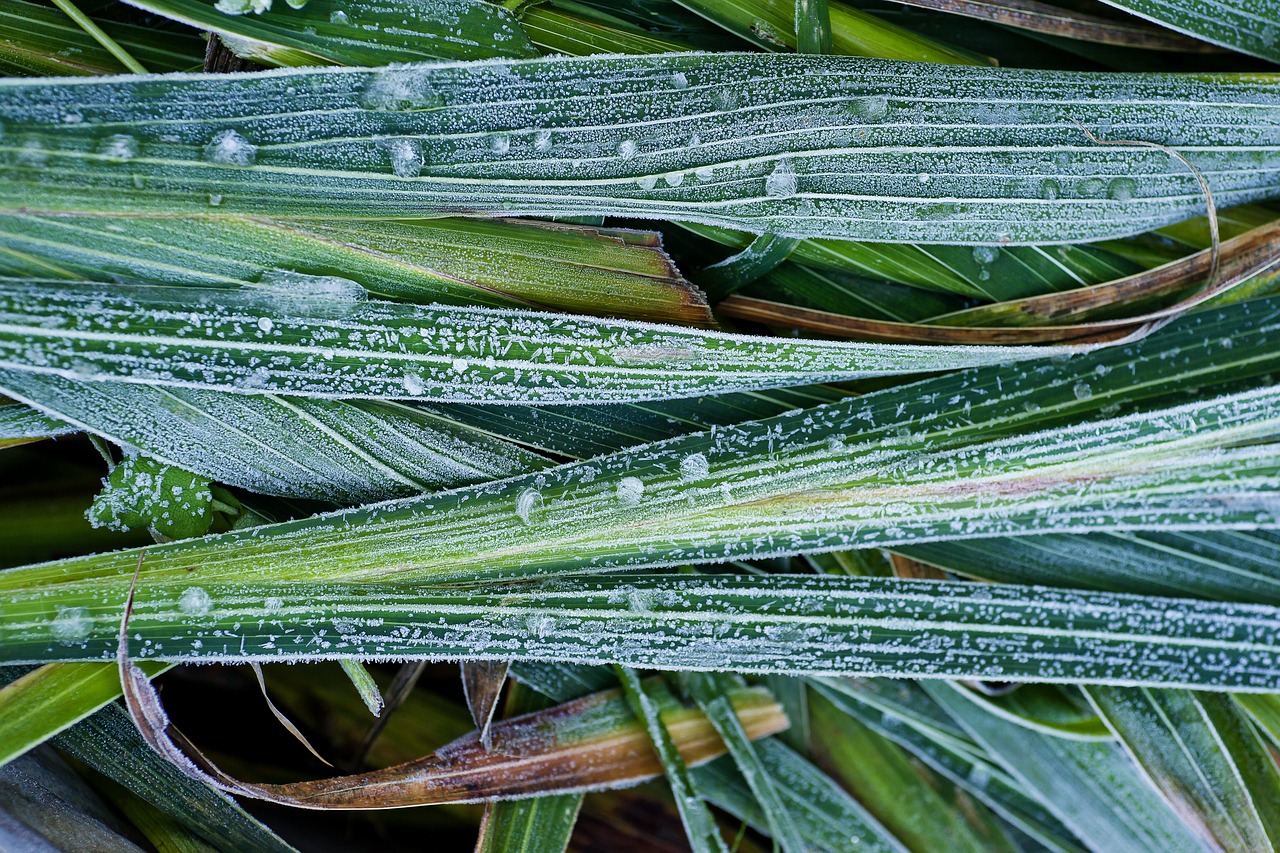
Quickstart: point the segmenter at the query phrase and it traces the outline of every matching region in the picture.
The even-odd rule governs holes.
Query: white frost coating
[[[509,309],[470,307],[440,308],[367,301],[364,287],[345,279],[276,270],[237,292],[210,294],[197,289],[0,281],[0,366],[86,380],[114,380],[148,385],[323,398],[422,398],[444,401],[574,403],[628,402],[949,369],[1080,352],[1082,347],[979,347],[852,343],[744,336],[643,323]]]
[[[227,129],[217,132],[204,149],[205,158],[211,163],[218,165],[241,167],[249,167],[255,164],[258,147],[234,130]]]

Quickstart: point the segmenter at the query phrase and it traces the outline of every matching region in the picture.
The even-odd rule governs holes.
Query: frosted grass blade
[[[1211,845],[1221,850],[1246,851],[1274,848],[1278,827],[1276,805],[1280,800],[1280,775],[1266,747],[1242,710],[1235,705],[1230,697],[1189,691],[1095,686],[1086,688],[1086,694],[1155,787],[1189,827]]]
[[[240,394],[113,382],[83,382],[54,375],[0,369],[0,390],[57,417],[58,434],[79,427],[136,452],[224,483],[266,494],[356,504],[522,474],[551,464],[545,459],[510,442],[422,410],[388,401],[341,401]],[[55,428],[38,426],[42,416],[29,409],[22,423],[34,422],[37,433]],[[15,422],[13,432],[32,431]]]
[[[58,277],[102,280],[108,276],[128,281],[223,288],[257,283],[283,270],[316,277],[337,274],[357,281],[373,295],[396,301],[536,308],[702,326],[714,324],[703,298],[683,277],[662,248],[660,235],[650,232],[545,223],[446,219],[406,222],[276,220],[238,217],[170,219],[0,216],[0,249],[0,274],[10,277]]]
[[[949,684],[922,682],[921,686],[961,724],[1029,792],[1055,813],[1090,849],[1144,853],[1157,849],[1168,851],[1202,851],[1201,842],[1138,773],[1138,769],[1118,744],[1080,741],[1047,736],[1005,722],[981,710]]]
[[[1276,29],[1280,17],[1280,4],[1273,0],[1102,0],[1108,4],[1177,31],[1215,44],[1276,62],[1280,60],[1280,32]]]
[[[265,9],[251,8],[250,0],[229,0],[215,4],[212,0],[127,0],[131,5],[204,31],[214,31],[230,49],[240,57],[268,65],[315,65],[332,64],[373,66],[433,59],[482,59],[488,57],[529,57],[537,54],[513,16],[502,6],[476,0],[432,0],[428,3],[358,0],[306,0],[305,4],[265,3]]]
[[[999,582],[1060,586],[1280,605],[1280,543],[1273,531],[1172,532],[1152,531],[1128,533],[1096,533],[1085,536],[1042,536],[949,542],[944,545],[925,543],[901,546],[897,550],[913,558],[959,574]]]
[[[1122,126],[1124,137],[1174,146],[1205,174],[1220,208],[1280,194],[1280,85],[1270,75],[1102,75],[910,64],[844,57],[738,54],[673,54],[643,57],[600,57],[424,64],[377,70],[342,68],[276,71],[247,75],[185,75],[0,83],[0,116],[7,130],[0,150],[10,161],[0,188],[0,211],[149,215],[244,213],[348,218],[465,215],[608,215],[685,220],[786,236],[952,244],[1077,242],[1139,233],[1199,213],[1205,204],[1195,178],[1181,163],[1159,149],[1092,144],[1074,121],[1098,129]],[[994,110],[990,91],[1007,93]]]
[[[75,379],[318,398],[396,398],[459,402],[529,403],[632,402],[950,369],[1071,353],[1071,347],[938,347],[793,340],[688,330],[675,327],[510,309],[426,307],[364,300],[365,291],[352,281],[287,274],[263,287],[236,291],[58,282],[0,281],[0,368],[51,374]]]
[[[347,583],[229,582],[197,576],[143,583],[130,626],[131,655],[138,659],[189,662],[292,661],[349,658],[380,660],[508,659],[613,664],[675,670],[732,670],[748,673],[946,678],[1193,687],[1197,689],[1269,692],[1280,675],[1280,608],[1021,586],[801,575],[737,576],[634,575],[554,580],[533,585],[466,588]],[[72,590],[49,586],[9,593],[0,635],[4,657],[15,662],[109,660],[115,653],[115,631],[123,603],[114,584],[102,582]],[[1042,738],[1042,734],[978,710],[1007,729]],[[1045,736],[1049,740],[1090,745],[1098,743]]]

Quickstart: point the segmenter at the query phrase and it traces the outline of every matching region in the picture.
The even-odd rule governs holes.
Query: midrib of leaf
[[[0,85],[0,114],[9,130],[4,147],[15,160],[0,191],[0,209],[38,212],[256,214],[379,217],[465,212],[470,215],[615,215],[678,219],[790,236],[971,244],[1081,241],[1138,233],[1197,213],[1203,202],[1195,180],[1180,162],[1150,148],[1093,145],[1064,114],[1097,126],[1122,121],[1128,136],[1156,143],[1174,142],[1207,176],[1220,207],[1274,194],[1271,160],[1280,150],[1266,117],[1275,110],[1275,83],[1267,76],[1090,75],[894,63],[853,58],[739,54],[676,54],[650,57],[595,57],[409,66],[380,70],[338,68],[278,71],[252,75],[163,76],[45,84],[7,81]],[[257,152],[252,167],[210,162],[203,153],[216,133],[235,129]],[[385,139],[417,140],[427,164],[417,178],[394,175]],[[117,163],[96,152],[105,132],[129,132],[139,144],[139,156]],[[771,196],[764,180],[779,168],[797,173],[796,191],[783,181]],[[1046,202],[1042,184],[1049,179],[1072,191]],[[636,157],[618,156],[617,147],[628,138],[636,143]],[[992,88],[1009,94],[994,113],[988,96]],[[533,143],[540,130],[557,140],[540,152]],[[83,121],[68,126],[62,117],[74,111]],[[934,176],[924,190],[918,175]]]

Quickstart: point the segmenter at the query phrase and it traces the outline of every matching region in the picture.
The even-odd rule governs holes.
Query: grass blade
[[[77,723],[120,696],[118,673],[111,667],[95,663],[52,663],[22,674],[15,666],[0,669],[0,730],[0,766]],[[155,676],[170,667],[149,662],[144,668],[148,675]]]
[[[1201,835],[1206,843],[1221,850],[1246,851],[1274,848],[1278,827],[1276,807],[1280,800],[1280,772],[1247,718],[1229,697],[1185,691],[1095,686],[1086,689],[1087,695],[1148,778],[1192,830]]]
[[[1102,0],[1106,3],[1179,32],[1238,51],[1274,61],[1280,61],[1280,53],[1275,32],[1275,22],[1280,19],[1280,5],[1274,0],[1220,0],[1216,3],[1205,0]]]
[[[688,768],[674,738],[660,714],[659,706],[633,669],[619,666],[618,673],[624,695],[636,718],[642,722],[653,748],[662,764],[693,853],[728,853],[728,848],[710,811],[700,796],[695,792]]]
[[[435,0],[429,4],[417,4],[401,0],[374,3],[367,0],[309,0],[299,8],[283,3],[250,12],[250,0],[242,0],[240,12],[222,10],[237,5],[234,1],[216,4],[205,0],[126,0],[132,5],[201,30],[214,31],[237,56],[267,65],[307,65],[336,64],[373,66],[433,59],[480,59],[488,57],[525,57],[537,54],[524,33],[505,7],[476,0]]]
[[[1117,744],[1055,738],[1018,726],[1011,726],[980,709],[950,685],[921,682],[925,690],[954,717],[1029,792],[1050,809],[1090,848],[1111,851],[1197,851],[1203,849],[1197,837],[1140,777],[1136,767]]]
[[[702,672],[688,674],[685,681],[691,695],[719,733],[764,815],[769,834],[784,853],[803,853],[807,849],[798,825],[784,804],[773,780],[734,711],[727,688],[733,683],[724,677]]]
[[[660,399],[947,369],[1067,354],[1072,348],[937,347],[783,340],[507,309],[424,307],[364,300],[364,289],[349,280],[288,274],[264,287],[239,291],[72,283],[0,282],[0,367],[95,380],[255,394],[286,394],[315,398],[398,398],[461,402],[609,403]]]
[[[130,627],[134,654],[143,659],[216,662],[317,659],[511,659],[620,664],[675,670],[733,669],[741,672],[1127,684],[1264,692],[1272,690],[1280,668],[1280,610],[1271,607],[1104,593],[994,585],[801,575],[693,577],[638,575],[575,580],[561,579],[526,587],[451,588],[345,584],[230,583],[144,580]],[[50,612],[51,591],[12,593],[0,628],[5,658],[15,662],[107,659],[112,653],[120,603],[96,605],[119,585],[106,582],[56,594],[63,606],[61,623]],[[83,633],[71,641],[65,627],[68,609],[84,623]]]
[[[1123,123],[1126,137],[1177,148],[1207,176],[1218,207],[1271,197],[1280,139],[1276,83],[1269,77],[1071,74],[789,55],[684,54],[646,57],[597,57],[410,66],[380,70],[334,68],[241,74],[0,83],[0,115],[8,131],[2,149],[15,159],[0,187],[0,211],[165,214],[243,214],[385,217],[413,215],[612,215],[678,219],[788,236],[957,244],[1085,241],[1138,233],[1197,214],[1204,204],[1197,180],[1180,161],[1150,147],[1094,145],[1075,122],[1097,128]],[[103,137],[127,128],[130,139],[101,154]],[[992,88],[1007,93],[998,112],[987,105]],[[424,164],[415,176],[396,174],[396,165]]]
[[[531,222],[444,219],[413,222],[335,222],[234,217],[170,219],[0,216],[0,246],[12,254],[0,259],[0,269],[7,277],[57,277],[103,280],[104,276],[166,284],[220,288],[255,285],[285,270],[312,276],[340,275],[356,280],[375,297],[407,302],[541,308],[706,327],[714,324],[702,295],[686,281],[662,248],[660,235],[650,232]]]

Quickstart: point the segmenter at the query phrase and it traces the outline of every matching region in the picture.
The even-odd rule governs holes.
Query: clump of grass
[[[1275,0],[1198,3],[883,3],[549,0],[545,3],[144,0],[74,5],[5,0],[0,52],[0,443],[0,846],[170,850],[411,849],[537,850],[1030,851],[1266,850],[1280,842],[1280,401],[1276,249],[1280,108]]]

